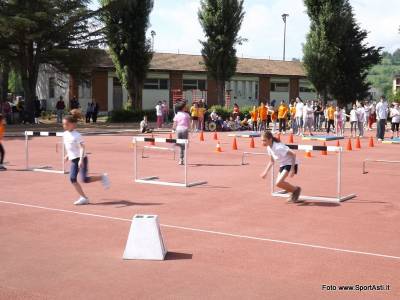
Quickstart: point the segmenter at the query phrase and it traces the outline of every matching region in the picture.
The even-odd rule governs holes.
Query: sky
[[[302,58],[302,45],[309,30],[309,21],[305,11],[303,0],[245,0],[245,16],[240,35],[249,40],[241,46],[236,47],[238,56],[256,58],[282,59],[283,53],[283,32],[284,28],[281,15],[285,13],[289,14],[287,25],[286,59]],[[197,16],[200,0],[155,0],[154,8],[150,17],[152,26],[148,29],[156,31],[155,44],[155,51],[162,52],[200,54],[201,47],[199,40],[204,38]],[[399,32],[400,22],[400,0],[350,0],[357,20],[363,29],[367,30],[369,34],[367,42],[371,45],[384,47],[386,51],[393,52],[400,47],[400,36]]]

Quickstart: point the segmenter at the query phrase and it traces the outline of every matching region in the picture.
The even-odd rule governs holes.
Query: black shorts
[[[196,117],[192,117],[193,118],[191,119],[196,121],[200,118]]]
[[[286,166],[281,166],[279,170],[280,173],[285,170],[287,170],[289,173],[291,170],[292,165],[284,165]],[[298,172],[298,165],[296,164],[294,168],[294,171],[296,175]]]

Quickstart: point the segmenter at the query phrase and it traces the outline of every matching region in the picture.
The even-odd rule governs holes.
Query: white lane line
[[[171,225],[163,224],[159,225],[166,228],[176,229],[195,232],[206,233],[210,234],[244,239],[268,242],[282,244],[312,248],[339,252],[355,254],[378,257],[397,260],[400,260],[400,256],[395,256],[376,253],[359,251],[345,249],[311,244],[295,242],[251,236],[208,230],[187,227]],[[28,204],[5,201],[0,201],[0,203],[5,204],[26,207],[46,210],[51,211],[67,213],[80,215],[100,218],[120,221],[131,222],[131,219],[122,218],[109,216],[96,214],[80,212],[71,210],[60,209],[34,205]]]

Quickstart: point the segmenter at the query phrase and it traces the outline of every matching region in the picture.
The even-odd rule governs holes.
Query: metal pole
[[[29,160],[28,147],[28,143],[29,139],[28,134],[27,136],[25,132],[25,152],[26,166],[26,170],[30,169],[29,168]]]
[[[339,151],[338,160],[338,170],[337,187],[337,197],[340,202],[341,194],[341,182],[342,164],[342,150]]]
[[[284,42],[283,57],[283,61],[285,61],[285,56],[286,40],[286,17],[284,20]]]
[[[187,173],[187,145],[189,144],[185,143],[184,156],[184,163],[185,179],[185,184],[186,188],[188,186]]]

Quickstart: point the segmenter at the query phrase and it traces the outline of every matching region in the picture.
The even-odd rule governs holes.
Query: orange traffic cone
[[[237,142],[236,137],[234,137],[232,145],[232,150],[238,150]]]
[[[250,148],[255,148],[255,144],[254,139],[255,138],[251,137],[250,146]]]
[[[289,144],[293,144],[294,142],[293,134],[292,132],[289,136],[289,141],[288,142]]]
[[[312,151],[306,151],[305,154],[306,159],[307,158],[311,158],[312,157],[311,152]]]
[[[352,151],[352,146],[351,139],[349,138],[347,143],[346,150],[348,151]]]
[[[360,139],[358,136],[356,139],[355,148],[357,149],[361,149],[361,144]]]
[[[219,152],[223,152],[219,141],[218,140],[216,148],[216,152],[221,153]]]
[[[324,156],[328,155],[328,154],[327,150],[323,150],[322,152],[321,150],[321,155],[325,155]],[[325,141],[324,143],[323,141],[323,146],[326,147],[327,146]]]
[[[172,134],[170,132],[169,136],[169,139],[172,139]]]
[[[336,142],[336,147],[340,147],[340,143],[338,139]]]
[[[218,137],[217,132],[214,132],[213,137],[214,140],[218,140]]]
[[[154,146],[155,145],[155,141],[154,140],[150,142],[149,142],[151,146]],[[154,135],[152,133],[151,138],[154,139]]]
[[[369,145],[367,145],[371,148],[375,147],[374,146],[374,140],[372,136],[371,136],[369,140]]]
[[[203,131],[201,131],[200,135],[200,139],[199,137],[200,141],[205,141],[204,136],[204,135]]]

